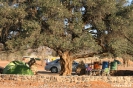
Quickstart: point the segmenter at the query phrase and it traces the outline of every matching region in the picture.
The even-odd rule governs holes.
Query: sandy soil
[[[58,83],[54,82],[56,83],[52,83],[36,82],[21,82],[17,81],[16,83],[16,81],[4,80],[0,80],[0,88],[126,88],[125,86],[127,85],[123,86],[125,87],[117,87],[114,85],[112,85],[108,83],[101,81],[94,81],[87,83]],[[133,68],[133,64],[132,64],[128,67],[119,66],[118,69],[123,70],[132,70]],[[0,61],[0,67],[5,67],[9,62],[10,61]],[[44,70],[44,66],[41,66],[41,62],[38,62],[38,66],[37,67],[39,71],[43,71]],[[133,88],[133,85],[130,86],[130,84],[127,88]],[[46,74],[41,74],[44,75]],[[130,63],[132,63],[131,61]]]
[[[96,82],[84,83],[45,83],[31,82],[25,82],[27,83],[23,82],[19,82],[7,81],[0,81],[0,86],[1,84],[0,88],[111,88],[111,85],[107,83],[103,82],[98,82],[94,81]]]
[[[133,88],[133,85],[129,84],[130,85],[121,85],[122,86],[120,87],[120,85],[116,84],[114,85],[112,85],[108,83],[101,81],[93,81],[86,83],[61,83],[57,82],[51,83],[37,82],[21,82],[17,81],[3,80],[5,81],[0,80],[0,88],[128,88]]]

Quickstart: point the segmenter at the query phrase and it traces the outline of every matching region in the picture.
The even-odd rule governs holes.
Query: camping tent
[[[29,75],[33,75],[33,73],[29,66],[27,66],[29,65],[21,61],[13,61],[9,63],[4,69],[2,74],[16,74]]]

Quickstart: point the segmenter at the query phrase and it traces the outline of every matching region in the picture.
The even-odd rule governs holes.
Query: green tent
[[[27,66],[29,65],[25,63],[20,61],[14,61],[10,62],[5,68],[4,67],[3,74],[16,74],[29,75],[33,75],[33,73],[29,66]]]

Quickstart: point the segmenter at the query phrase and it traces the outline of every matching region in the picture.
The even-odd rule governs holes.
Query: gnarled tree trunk
[[[74,59],[71,57],[69,51],[65,51],[67,52],[63,52],[60,57],[60,62],[61,68],[60,75],[71,75],[72,71],[72,63]]]
[[[71,75],[72,71],[72,63],[75,59],[80,58],[90,57],[95,56],[93,55],[97,53],[93,52],[95,53],[84,54],[80,55],[73,55],[69,53],[71,52],[67,51],[63,52],[59,50],[58,49],[58,53],[60,57],[60,62],[61,68],[60,75]]]

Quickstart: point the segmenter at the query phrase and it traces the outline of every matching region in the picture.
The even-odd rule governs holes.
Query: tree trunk
[[[68,52],[63,52],[61,56],[60,57],[60,62],[61,68],[60,75],[71,75],[72,71],[72,63],[74,59],[70,56],[69,52],[67,51]]]

